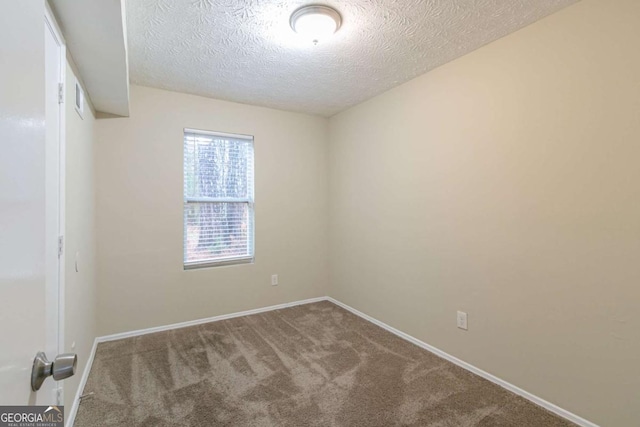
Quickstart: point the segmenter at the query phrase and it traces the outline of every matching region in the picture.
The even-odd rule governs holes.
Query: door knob
[[[63,380],[75,374],[77,363],[77,355],[73,353],[66,353],[58,355],[53,361],[49,361],[44,352],[38,352],[33,363],[31,378],[31,387],[33,391],[39,390],[46,378],[52,375],[54,380],[58,381]]]

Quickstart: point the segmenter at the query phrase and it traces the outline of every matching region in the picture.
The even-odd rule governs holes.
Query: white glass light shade
[[[315,43],[328,37],[337,31],[341,23],[341,15],[335,10],[326,6],[314,5],[309,6],[305,6],[295,11],[291,16],[290,23],[291,27],[294,31],[302,36],[311,40]]]

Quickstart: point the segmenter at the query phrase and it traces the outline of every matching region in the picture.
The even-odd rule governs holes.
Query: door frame
[[[57,354],[47,355],[51,359],[64,352],[65,346],[64,326],[65,322],[65,273],[66,241],[65,224],[66,148],[66,67],[67,63],[66,56],[66,42],[48,1],[45,1],[44,21],[46,26],[50,29],[60,49],[60,79],[61,89],[58,118],[59,122],[58,147],[58,238],[58,244],[63,248],[59,250],[57,276],[48,273],[46,279],[46,293],[55,299],[57,295],[57,307],[51,311],[50,307],[46,309],[46,321],[57,325],[57,337],[46,337],[56,340]],[[64,401],[64,388],[62,384],[57,387],[57,404],[62,405]],[[52,289],[54,283],[57,283],[57,289]]]

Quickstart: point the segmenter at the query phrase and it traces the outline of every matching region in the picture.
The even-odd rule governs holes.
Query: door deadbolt
[[[75,374],[77,363],[77,355],[74,353],[66,353],[58,355],[53,361],[49,361],[44,352],[38,352],[33,363],[31,378],[31,387],[33,391],[39,390],[47,377],[52,376],[54,380],[58,381],[63,380]]]

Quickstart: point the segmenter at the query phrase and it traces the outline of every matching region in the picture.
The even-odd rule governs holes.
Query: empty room
[[[0,5],[0,335],[0,427],[412,426],[447,427],[640,427],[640,312],[640,1],[634,0],[117,0],[1,0]]]

